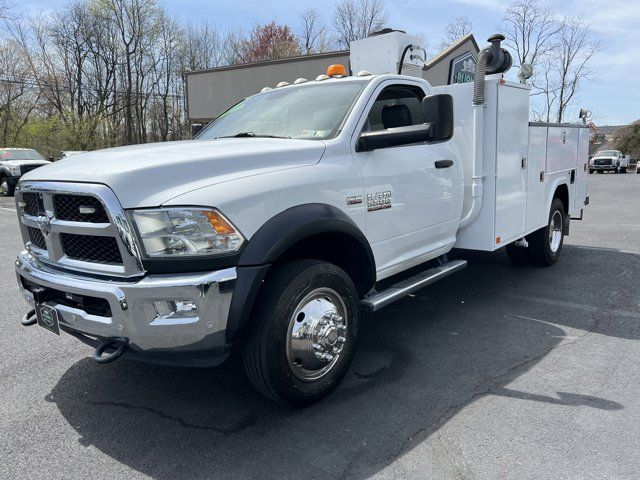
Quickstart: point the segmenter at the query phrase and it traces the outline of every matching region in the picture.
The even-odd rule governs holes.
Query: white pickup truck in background
[[[605,171],[610,171],[616,173],[626,173],[629,166],[629,157],[618,150],[605,150],[596,152],[590,160],[589,165],[589,173],[594,173],[595,172],[602,173]]]
[[[131,146],[87,153],[31,172],[20,181],[16,193],[19,221],[26,248],[16,260],[17,281],[24,296],[34,309],[25,316],[23,324],[38,324],[57,334],[62,330],[95,347],[94,358],[101,364],[123,357],[168,364],[214,365],[225,359],[232,348],[241,349],[247,375],[259,391],[277,401],[303,406],[327,395],[343,378],[354,356],[363,308],[373,312],[464,267],[467,261],[447,257],[453,248],[492,251],[504,248],[515,262],[551,266],[558,260],[571,217],[581,215],[587,197],[588,128],[584,125],[529,124],[529,86],[503,79],[512,62],[496,35],[478,57],[474,84],[433,87],[422,78],[370,67],[390,51],[394,71],[420,56],[404,54],[418,47],[415,39],[398,31],[355,44],[358,58],[352,58],[353,77],[338,65],[313,81],[299,79],[245,99],[214,120],[193,141]],[[388,39],[390,48],[374,47]]]

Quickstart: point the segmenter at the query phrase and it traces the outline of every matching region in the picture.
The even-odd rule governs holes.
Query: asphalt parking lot
[[[56,336],[38,327],[23,328],[18,321],[27,308],[14,286],[13,259],[21,247],[12,200],[0,198],[0,478],[106,479],[279,478],[640,478],[640,210],[640,175],[590,175],[591,203],[582,222],[573,222],[560,262],[550,269],[512,266],[504,254],[459,254],[469,259],[469,268],[365,319],[355,363],[342,385],[326,401],[301,411],[272,404],[253,391],[237,363],[231,362],[214,369],[167,368],[120,361],[100,367],[89,358],[91,350],[68,335]]]

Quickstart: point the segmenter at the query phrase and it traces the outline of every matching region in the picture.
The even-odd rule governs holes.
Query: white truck
[[[629,157],[618,150],[604,150],[596,152],[590,160],[589,165],[589,172],[591,175],[594,171],[602,174],[605,171],[610,171],[616,173],[626,173],[629,166]]]
[[[11,196],[21,176],[37,168],[50,163],[36,150],[24,148],[5,148],[0,150],[0,195],[5,196]]]
[[[529,124],[529,86],[501,78],[512,62],[496,35],[478,57],[474,83],[434,87],[418,76],[359,71],[351,77],[337,65],[313,81],[300,80],[248,97],[221,115],[191,141],[114,148],[80,155],[30,173],[22,179],[15,194],[25,249],[15,261],[19,288],[33,308],[23,319],[23,324],[38,324],[57,334],[63,330],[95,348],[94,359],[103,364],[124,356],[151,362],[208,366],[222,362],[233,347],[241,349],[247,375],[258,390],[274,400],[302,406],[326,396],[346,374],[355,352],[362,310],[375,311],[466,266],[466,261],[447,257],[453,248],[492,251],[505,247],[512,260],[550,266],[557,262],[570,221],[587,203],[588,128],[581,125]],[[416,59],[412,38],[393,31],[391,49],[359,48],[351,66],[375,62],[385,52],[392,52],[394,69]]]

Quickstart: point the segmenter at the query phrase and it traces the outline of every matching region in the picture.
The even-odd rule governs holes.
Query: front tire
[[[8,197],[13,196],[14,192],[14,188],[9,182],[7,178],[2,178],[0,181],[0,195]]]
[[[589,174],[593,174],[594,172],[593,168],[592,170],[591,168],[589,171]]]
[[[250,327],[251,331],[243,350],[243,360],[247,374],[251,382],[260,393],[278,402],[299,406],[311,404],[328,395],[340,382],[348,370],[355,352],[359,317],[359,299],[356,287],[350,277],[340,268],[330,263],[314,260],[295,260],[277,267],[267,278],[254,310],[256,319]]]
[[[540,229],[530,235],[528,239],[531,258],[534,263],[543,266],[551,266],[555,264],[560,256],[564,239],[564,232],[566,220],[565,208],[563,202],[558,198],[554,198],[550,208],[549,219],[547,226]]]

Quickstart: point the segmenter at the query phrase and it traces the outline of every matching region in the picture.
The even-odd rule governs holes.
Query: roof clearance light
[[[340,64],[333,64],[328,67],[326,72],[327,76],[332,77],[345,77],[348,75],[344,66]]]
[[[308,82],[308,80],[304,78],[299,78],[294,81],[294,85],[296,85]]]
[[[272,88],[270,87],[265,87],[261,89],[260,93],[262,93],[272,90]]]
[[[320,75],[318,75],[315,80],[317,81],[321,81],[329,79],[330,77],[326,75],[322,74]]]
[[[359,77],[371,76],[371,73],[369,71],[365,70],[362,70],[358,72],[357,75]]]
[[[280,81],[276,86],[276,88],[279,88],[284,87],[290,85],[290,83],[285,81]]]

